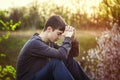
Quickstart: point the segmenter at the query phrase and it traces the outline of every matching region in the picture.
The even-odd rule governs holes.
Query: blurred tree
[[[29,19],[28,17],[29,24],[31,24],[31,26],[33,30],[37,29],[38,26],[40,26],[40,21],[39,9],[40,5],[39,5],[37,0],[35,0],[31,5],[29,8]],[[38,24],[39,22],[39,25],[36,24]],[[29,25],[29,26],[30,26],[30,25]]]
[[[3,21],[5,20],[10,21],[8,20],[12,19],[14,23],[19,20],[19,21],[23,22],[21,23],[21,27],[17,27],[17,29],[26,29],[30,28],[35,29],[39,28],[39,29],[43,28],[45,21],[48,17],[55,14],[60,15],[63,17],[68,24],[73,26],[77,28],[81,28],[86,29],[94,28],[105,27],[109,26],[110,22],[118,22],[119,24],[119,19],[120,10],[119,12],[120,5],[119,7],[120,1],[118,0],[102,0],[102,2],[100,4],[99,10],[98,12],[98,7],[94,6],[89,9],[92,9],[94,11],[90,18],[88,15],[90,15],[88,11],[86,11],[86,5],[84,1],[85,0],[68,0],[64,2],[64,0],[60,3],[57,2],[57,3],[52,0],[46,0],[38,2],[38,0],[34,0],[33,2],[26,7],[16,8],[11,8],[9,12],[5,11],[0,12],[0,17]],[[48,1],[50,2],[48,5]],[[5,16],[7,13],[7,17]],[[89,2],[88,4],[90,5]],[[66,3],[67,2],[69,3]],[[64,5],[65,4],[67,5]]]
[[[5,21],[8,13],[9,12],[5,10],[1,10],[0,13],[0,20],[1,18],[4,22]]]
[[[10,14],[8,18],[8,21],[12,19],[13,23],[14,24],[18,22],[19,21],[21,21],[21,17],[22,18],[24,14],[24,10],[21,8],[11,8],[10,13],[8,14]],[[16,27],[16,29],[19,29],[21,27]]]
[[[0,42],[4,39],[8,39],[10,34],[10,31],[14,31],[21,23],[19,20],[18,22],[14,24],[13,21],[14,20],[7,21],[9,22],[5,22],[1,20],[0,21],[1,26],[2,24],[1,29],[1,30],[6,31],[8,32],[5,33],[0,35]]]
[[[106,21],[106,25],[107,24],[111,23],[112,21],[112,23],[117,22],[119,26],[120,24],[120,0],[102,0],[102,2],[100,4],[100,8],[99,8],[100,10],[99,14],[101,18],[102,19],[104,19],[102,21]],[[104,22],[104,23],[105,23],[105,22]]]
[[[14,24],[13,21],[14,20],[7,21],[9,22],[4,22],[4,21],[0,19],[0,24],[3,26],[1,26],[3,31],[7,31],[7,33],[3,34],[0,35],[0,44],[4,39],[8,39],[10,34],[10,31],[14,31],[17,27],[18,26],[22,23],[19,21],[18,22]],[[0,64],[0,80],[12,80],[10,79],[15,80],[16,75],[16,71],[14,67],[11,65],[6,65],[4,66]],[[3,59],[4,61],[3,57],[6,58],[6,56],[3,52],[2,54],[0,50],[0,63]]]
[[[82,14],[79,12],[79,10],[75,13],[73,13],[70,19],[70,24],[76,27],[77,28],[83,29],[87,29],[88,27],[88,25],[90,22],[89,18],[88,18],[86,13]]]
[[[71,23],[70,20],[71,16],[71,12],[69,8],[62,6],[57,6],[56,4],[55,9],[51,10],[55,13],[53,14],[61,15],[65,20],[68,25],[72,24]]]

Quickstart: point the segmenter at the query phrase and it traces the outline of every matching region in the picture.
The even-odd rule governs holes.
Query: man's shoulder
[[[42,41],[42,40],[38,33],[34,33],[30,39],[31,40],[38,40]]]

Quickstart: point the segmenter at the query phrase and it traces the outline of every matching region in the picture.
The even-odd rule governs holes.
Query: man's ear
[[[49,32],[53,30],[51,26],[48,26],[47,28],[47,32],[48,30]]]

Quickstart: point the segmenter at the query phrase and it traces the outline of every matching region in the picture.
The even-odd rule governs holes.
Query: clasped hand
[[[72,38],[75,34],[75,28],[71,26],[66,26],[65,31],[63,35],[66,37],[68,37]]]

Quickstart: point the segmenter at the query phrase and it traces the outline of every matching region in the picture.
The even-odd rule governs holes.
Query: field
[[[27,40],[36,32],[40,33],[42,31],[38,30],[38,31],[33,30],[29,30],[27,31],[19,31],[11,32],[9,39],[5,40],[0,43],[0,53],[2,53],[6,54],[6,56],[1,58],[0,59],[0,65],[4,66],[4,65],[8,64],[6,65],[14,65],[12,66],[16,67],[16,63],[18,54],[19,54],[20,50]],[[87,56],[87,51],[92,48],[96,47],[96,39],[101,33],[101,31],[83,30],[85,31],[79,31],[75,32],[78,34],[76,35],[78,40],[79,40],[80,46],[80,55],[76,58],[79,62],[83,56]]]

